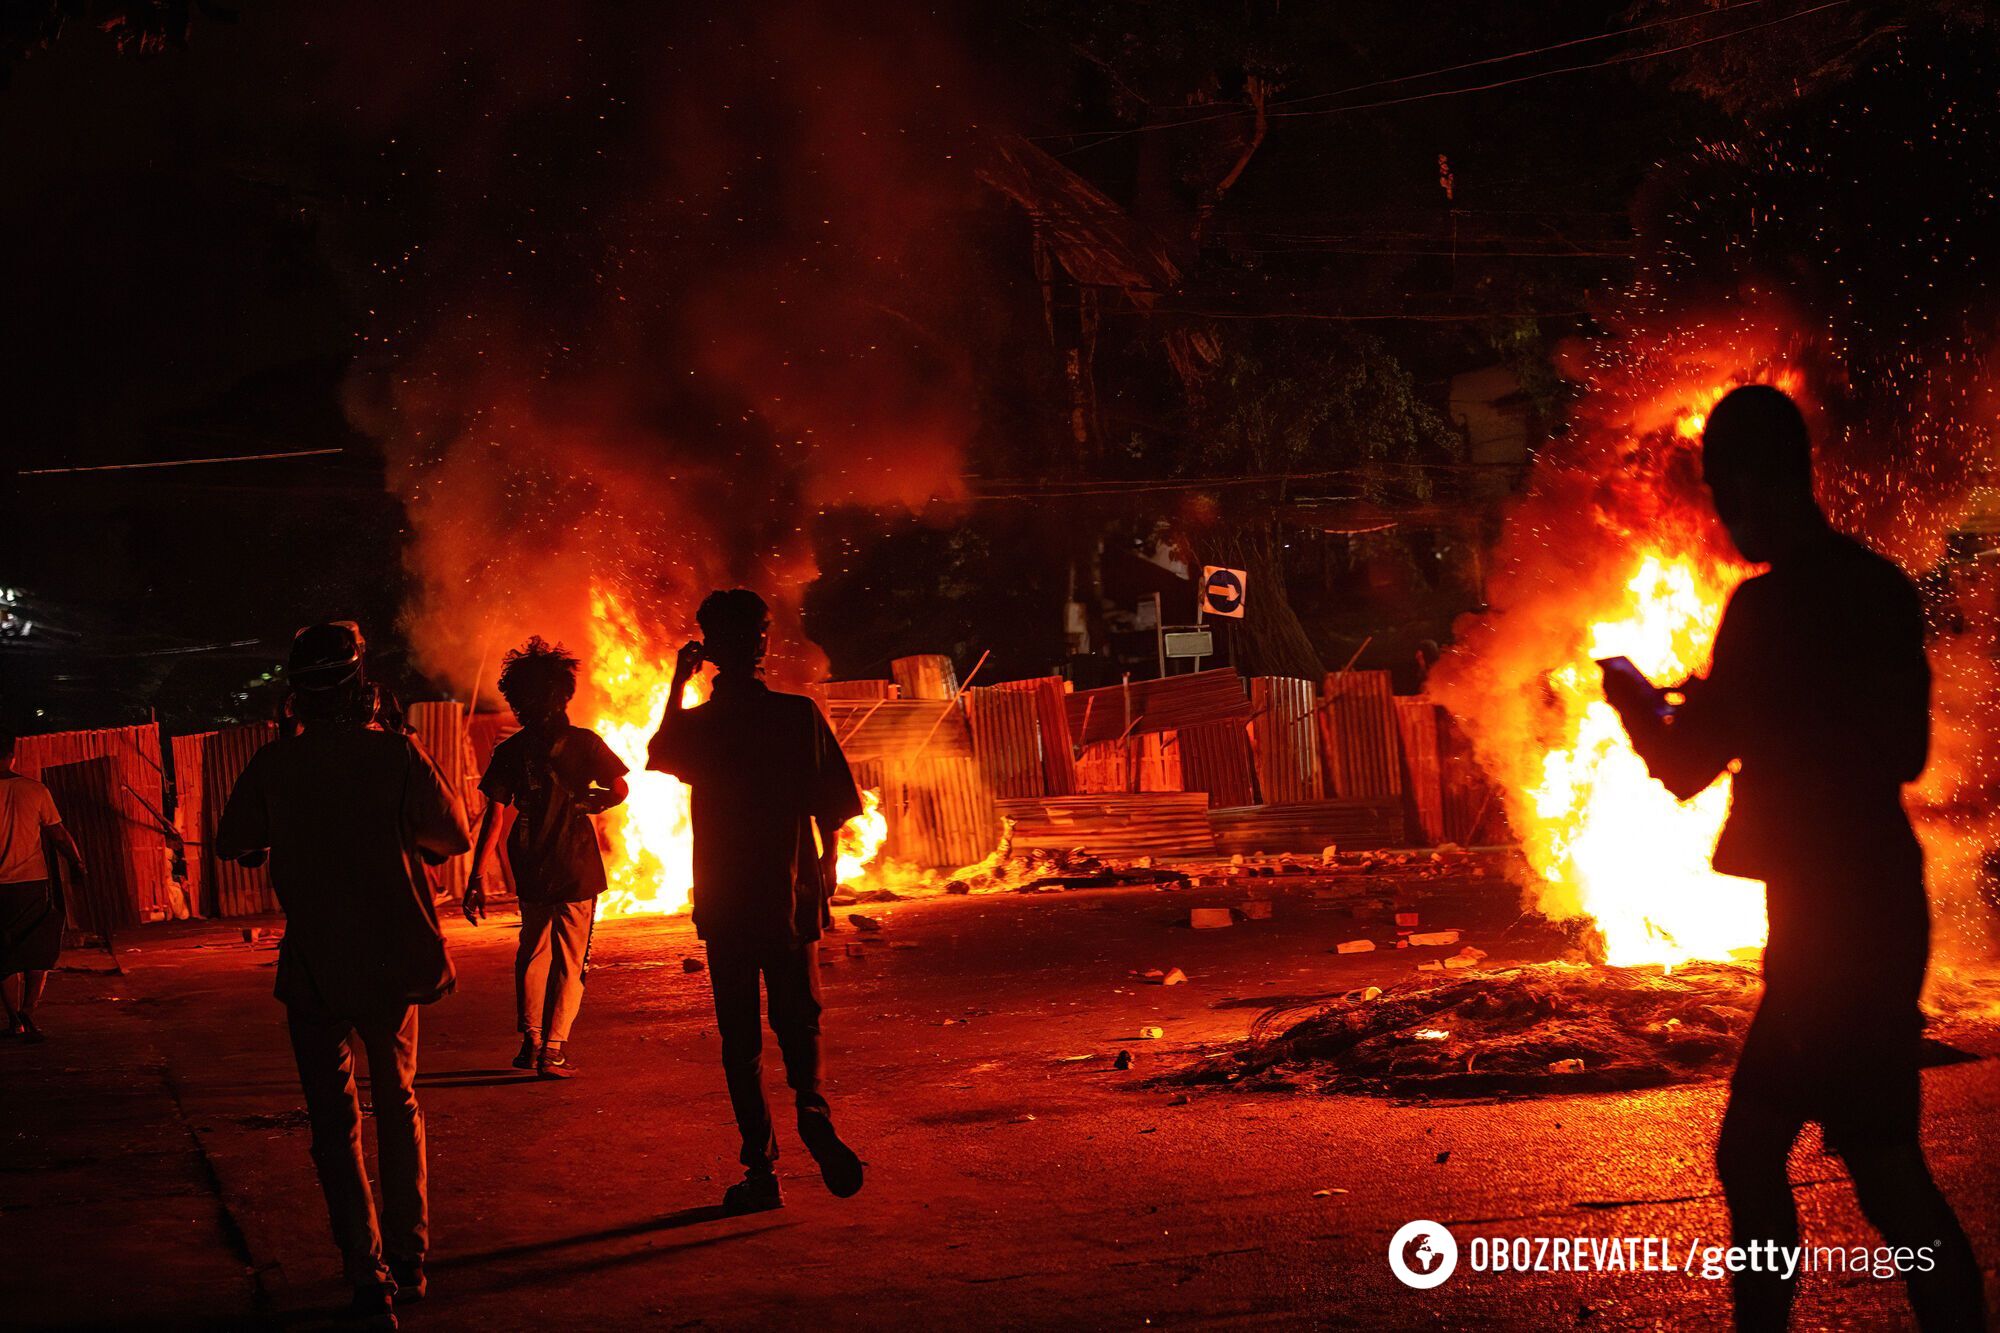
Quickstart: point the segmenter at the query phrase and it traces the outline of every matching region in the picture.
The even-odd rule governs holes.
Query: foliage
[[[1430,466],[1459,457],[1464,443],[1459,434],[1418,391],[1414,379],[1380,339],[1365,333],[1279,326],[1259,337],[1232,339],[1197,414],[1199,446],[1181,461],[1184,472],[1222,476],[1269,476],[1342,472],[1372,499],[1390,492],[1427,499],[1433,490]]]

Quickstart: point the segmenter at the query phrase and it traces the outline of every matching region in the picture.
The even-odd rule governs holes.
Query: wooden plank
[[[1181,791],[1186,790],[1177,733],[1168,731],[1133,735],[1127,742],[1129,758],[1133,770],[1134,790],[1145,792]]]
[[[1256,773],[1262,798],[1268,803],[1293,803],[1317,800],[1322,794],[1319,735],[1316,715],[1319,699],[1312,681],[1280,677],[1256,677],[1250,681],[1252,711],[1251,736]]]
[[[1393,797],[1357,800],[1338,800],[1214,809],[1209,814],[1220,852],[1231,854],[1319,853],[1329,846],[1358,849],[1380,848],[1399,844],[1404,831],[1404,814],[1401,802]]]
[[[1252,710],[1240,676],[1232,668],[1209,671],[1071,693],[1065,701],[1072,738],[1079,746],[1139,733],[1160,732],[1231,719],[1248,719]]]
[[[1329,782],[1323,784],[1326,795],[1346,799],[1400,795],[1402,789],[1399,735],[1388,671],[1350,671],[1329,675],[1324,682],[1319,718]]]
[[[891,664],[892,673],[903,698],[914,699],[948,700],[957,697],[960,690],[952,658],[942,654],[920,654],[894,659]]]
[[[1207,818],[1206,795],[1198,792],[1161,792],[1012,799],[995,802],[999,815],[1014,822],[1013,845],[1018,849],[1075,850],[1116,859],[1213,855],[1216,843]]]

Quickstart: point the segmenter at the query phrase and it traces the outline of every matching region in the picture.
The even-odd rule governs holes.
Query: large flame
[[[591,598],[591,650],[586,664],[588,725],[598,733],[629,769],[630,796],[601,818],[608,886],[598,905],[598,916],[680,913],[689,907],[692,881],[692,831],[689,788],[675,778],[646,769],[647,745],[663,713],[671,687],[672,654],[656,644],[627,605],[615,595],[597,588]],[[878,792],[864,792],[865,813],[840,830],[838,876],[843,885],[864,879],[877,862],[888,832]],[[683,706],[699,705],[709,694],[705,678],[697,677],[684,688]]]
[[[675,778],[646,769],[647,745],[664,711],[671,687],[671,658],[654,648],[626,604],[610,593],[594,589],[591,601],[591,651],[586,666],[592,715],[586,724],[599,734],[629,769],[630,794],[626,802],[603,815],[608,890],[599,900],[599,916],[676,913],[689,907],[692,881],[692,833],[689,788]],[[707,695],[706,682],[698,678],[686,685],[683,704],[697,704]]]
[[[1765,943],[1764,895],[1755,883],[1714,873],[1708,864],[1728,808],[1729,780],[1726,776],[1687,803],[1679,803],[1649,774],[1603,694],[1596,659],[1627,656],[1655,682],[1672,685],[1705,669],[1723,604],[1742,571],[1655,549],[1634,557],[1634,571],[1624,585],[1624,602],[1590,625],[1584,650],[1548,677],[1562,718],[1561,738],[1543,757],[1541,781],[1528,792],[1533,817],[1522,832],[1525,854],[1544,880],[1569,889],[1604,934],[1607,961],[1619,965],[1721,958]]]

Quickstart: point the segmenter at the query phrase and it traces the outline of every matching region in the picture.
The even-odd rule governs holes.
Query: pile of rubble
[[[1310,1011],[1291,1009],[1268,1013],[1245,1042],[1170,1076],[1167,1082],[1248,1089],[1462,1096],[1504,1093],[1630,1089],[1718,1077],[1732,1066],[1762,986],[1756,971],[1728,964],[1696,964],[1665,975],[1657,968],[1619,968],[1555,962],[1493,971],[1419,977],[1382,989],[1368,987]]]

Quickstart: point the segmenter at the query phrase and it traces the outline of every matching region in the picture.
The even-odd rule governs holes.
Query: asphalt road
[[[682,968],[701,949],[683,920],[602,923],[573,1050],[585,1071],[570,1083],[536,1083],[512,1072],[511,918],[449,928],[460,991],[424,1013],[421,1094],[429,1125],[434,1240],[431,1300],[404,1312],[405,1328],[1309,1326],[1371,1328],[1713,1327],[1727,1320],[1725,1286],[1686,1272],[1497,1274],[1470,1269],[1474,1238],[1662,1237],[1675,1265],[1726,1236],[1709,1154],[1721,1106],[1721,1086],[1476,1103],[1158,1089],[1146,1081],[1211,1043],[1240,1037],[1271,1004],[1409,976],[1409,953],[1329,954],[1358,928],[1338,904],[1280,891],[1274,918],[1199,933],[1184,926],[1188,906],[1241,901],[1242,891],[1125,891],[945,899],[859,908],[885,929],[836,934],[826,975],[830,1091],[839,1125],[871,1165],[867,1188],[851,1201],[829,1197],[780,1116],[785,1210],[724,1220],[712,1208],[737,1168],[705,977]],[[0,1046],[0,1324],[315,1328],[342,1299],[272,979],[271,941],[243,942],[234,924],[149,928],[119,939],[116,952],[74,955],[52,985],[46,1046]],[[2000,1062],[1981,1060],[1927,1071],[1926,1144],[1992,1278],[2000,1250]],[[1796,1327],[1897,1327],[1908,1322],[1900,1282],[1832,1273],[1806,1281]],[[1873,1245],[1840,1172],[1812,1140],[1792,1163],[1809,1243]],[[1458,1272],[1431,1291],[1404,1288],[1385,1261],[1390,1234],[1415,1217],[1445,1223],[1461,1247]],[[1500,965],[1508,895],[1489,891],[1485,908],[1431,908],[1426,925],[1464,924]],[[1165,989],[1135,974],[1179,966],[1190,983]],[[1130,1073],[1111,1067],[1121,1048],[1138,1057]]]

